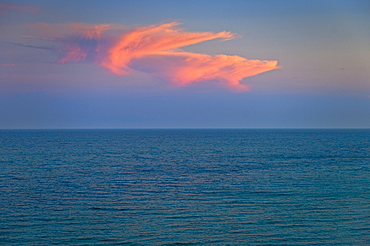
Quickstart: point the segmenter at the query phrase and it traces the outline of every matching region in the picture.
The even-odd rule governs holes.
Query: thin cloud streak
[[[217,55],[213,56],[182,51],[180,48],[206,41],[217,39],[230,40],[237,36],[230,32],[186,32],[178,28],[179,23],[175,22],[132,28],[118,25],[104,24],[91,26],[79,23],[53,25],[42,23],[33,26],[44,33],[43,40],[47,39],[59,43],[60,48],[65,54],[56,62],[60,64],[75,62],[92,62],[108,69],[118,75],[128,75],[138,71],[167,80],[178,86],[185,86],[195,82],[215,80],[232,89],[242,91],[247,90],[247,86],[240,84],[241,79],[278,68],[277,61],[248,60],[239,56]]]
[[[0,63],[0,66],[6,66],[7,67],[16,66],[16,64],[6,64],[2,63],[1,65]]]
[[[14,42],[7,42],[7,43],[17,46],[29,48],[40,49],[45,50],[58,51],[58,49],[50,47],[38,46],[32,45],[28,45],[20,43]]]
[[[11,5],[3,3],[0,3],[0,10],[4,11],[9,10],[13,10],[25,12],[30,12],[35,13],[40,10],[39,9],[39,8],[32,7],[26,6],[15,5]]]

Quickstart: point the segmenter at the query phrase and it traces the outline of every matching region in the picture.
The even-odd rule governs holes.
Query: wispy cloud
[[[230,32],[187,32],[177,27],[180,23],[173,22],[156,25],[152,25],[134,28],[129,28],[124,26],[107,24],[89,26],[84,24],[77,23],[53,25],[42,23],[33,26],[45,34],[41,39],[51,40],[59,44],[65,55],[56,62],[61,64],[72,62],[92,62],[108,69],[118,75],[127,75],[137,71],[142,72],[165,79],[179,86],[184,86],[195,82],[215,80],[235,90],[246,90],[247,86],[239,84],[242,79],[248,77],[277,68],[277,61],[249,60],[239,56],[196,54],[198,53],[183,52],[180,48],[206,41],[217,39],[228,40],[233,39],[236,35]]]
[[[15,64],[7,64],[1,63],[0,66],[10,67],[15,66],[17,65]]]
[[[196,82],[211,80],[217,80],[223,85],[233,90],[241,90],[243,91],[249,88],[245,85],[239,83],[244,78],[256,75],[260,73],[275,69],[277,68],[277,61],[248,60],[242,57],[238,56],[217,55],[213,56],[202,54],[183,52],[164,52],[160,54],[149,55],[141,59],[136,59],[132,61],[131,66],[137,70],[144,71],[155,76],[164,78],[180,86],[184,86]]]
[[[8,10],[13,10],[25,12],[30,12],[35,13],[40,10],[36,7],[25,6],[15,5],[11,5],[3,3],[0,3],[0,11],[2,12],[6,12]]]
[[[45,50],[58,51],[58,49],[50,47],[39,46],[31,45],[24,44],[15,42],[7,42],[10,44],[22,47],[30,48],[39,49]]]

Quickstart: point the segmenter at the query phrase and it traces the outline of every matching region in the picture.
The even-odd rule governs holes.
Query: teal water
[[[370,245],[370,130],[1,130],[0,135],[0,245],[6,245],[249,245]]]

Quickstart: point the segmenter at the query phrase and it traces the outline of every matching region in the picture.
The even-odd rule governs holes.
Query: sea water
[[[370,245],[370,130],[281,130],[160,129],[152,130],[0,130],[0,245],[233,245]]]

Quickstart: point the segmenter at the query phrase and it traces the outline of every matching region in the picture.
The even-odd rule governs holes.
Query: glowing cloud
[[[235,56],[219,55],[213,56],[202,54],[183,52],[165,52],[155,55],[149,55],[142,59],[132,61],[132,67],[140,71],[144,71],[155,76],[164,78],[180,86],[184,86],[196,82],[210,80],[219,80],[223,85],[235,90],[244,90],[248,89],[246,85],[238,84],[243,78],[248,77],[277,68],[277,61],[271,61],[249,60],[239,56]]]
[[[233,34],[228,32],[212,33],[207,32],[201,33],[189,33],[181,32],[173,28],[179,23],[173,22],[170,23],[154,26],[143,27],[135,29],[124,34],[119,37],[118,42],[114,44],[112,48],[109,49],[108,54],[109,54],[108,58],[103,61],[102,65],[105,66],[117,74],[125,74],[125,70],[128,70],[130,61],[134,58],[144,57],[148,55],[159,54],[164,51],[169,51],[178,48],[218,38],[228,39],[233,38]]]
[[[71,62],[92,62],[104,67],[118,75],[127,75],[136,70],[142,72],[168,80],[177,86],[185,86],[194,82],[216,80],[235,90],[247,90],[246,85],[240,85],[240,81],[245,78],[278,68],[277,61],[248,60],[239,56],[218,55],[214,56],[185,52],[179,48],[210,40],[217,39],[229,40],[235,38],[235,34],[228,32],[213,33],[209,32],[186,32],[176,27],[180,23],[172,22],[163,24],[146,26],[130,29],[123,26],[105,24],[92,26],[76,23],[56,26],[40,23],[35,26],[47,36],[42,39],[52,40],[59,43],[64,56],[56,62],[61,64]]]

